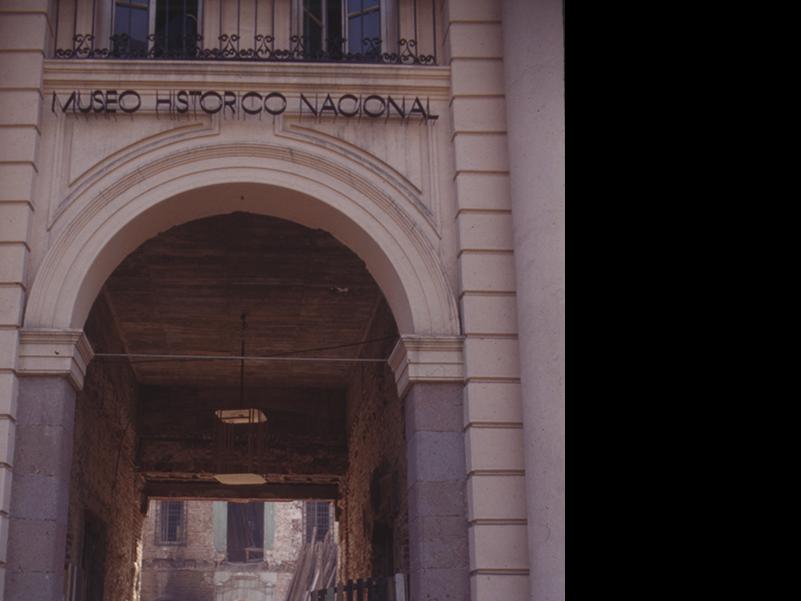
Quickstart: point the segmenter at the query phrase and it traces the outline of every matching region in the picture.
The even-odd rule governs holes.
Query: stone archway
[[[195,152],[196,160],[159,161],[136,169],[114,182],[97,182],[95,190],[88,190],[80,196],[91,199],[63,208],[61,220],[67,220],[45,257],[37,273],[26,308],[24,324],[26,329],[80,329],[103,282],[120,261],[141,243],[169,227],[211,215],[242,211],[283,218],[309,227],[327,230],[362,258],[384,292],[403,335],[459,336],[458,306],[434,246],[407,209],[386,194],[379,181],[372,181],[364,174],[350,173],[334,166],[325,171],[323,158],[309,164],[300,160],[296,151],[285,157],[264,146],[262,156],[252,148],[213,147],[206,152]]]
[[[30,596],[30,582],[9,580],[7,599],[45,600],[60,587],[64,522],[73,432],[69,425],[75,402],[74,388],[80,388],[93,351],[80,331],[100,288],[118,264],[140,244],[173,226],[206,217],[235,212],[246,212],[283,218],[309,227],[328,231],[363,260],[388,301],[402,337],[389,360],[401,395],[406,397],[412,595],[419,596],[426,592],[467,590],[467,538],[465,526],[464,439],[462,428],[462,348],[457,305],[434,245],[416,221],[367,176],[315,165],[265,147],[262,157],[252,149],[218,147],[189,160],[185,157],[143,166],[85,193],[86,200],[63,207],[53,243],[38,269],[29,297],[19,349],[18,372],[24,377],[19,391],[20,419],[16,452],[22,455],[38,444],[43,429],[59,434],[43,460],[49,461],[47,481],[36,484],[54,501],[46,521],[57,526],[46,539],[31,537],[30,529],[40,527],[31,516],[12,517],[9,548],[20,556],[38,553],[30,545],[39,544],[50,553],[41,553],[42,596]],[[35,411],[28,416],[23,408],[43,405],[62,409],[58,423],[43,423]],[[32,488],[15,485],[12,507],[22,507],[31,501]],[[427,532],[429,524],[445,520],[451,525],[439,534]],[[450,549],[446,558],[435,550],[439,547]]]

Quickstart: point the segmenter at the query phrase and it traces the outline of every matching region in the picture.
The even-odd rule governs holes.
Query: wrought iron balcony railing
[[[436,65],[436,55],[418,53],[418,41],[401,39],[396,52],[384,52],[381,38],[370,38],[362,40],[363,52],[349,52],[347,39],[327,43],[323,50],[307,50],[304,36],[291,36],[289,48],[276,48],[275,37],[268,35],[256,34],[251,44],[245,43],[238,34],[223,34],[218,37],[218,45],[206,47],[202,35],[182,36],[178,47],[162,43],[156,34],[149,34],[147,47],[132,43],[129,35],[119,34],[111,36],[107,45],[99,45],[93,34],[78,34],[73,37],[72,48],[60,48],[55,51],[55,59],[122,59],[141,60],[145,59],[184,60],[272,61],[281,62],[299,61],[306,62],[337,62],[417,65]]]
[[[367,21],[358,24],[350,10],[353,0],[318,0],[307,4],[307,0],[204,0],[183,0],[183,14],[180,0],[87,0],[72,0],[70,7],[61,9],[62,2],[57,3],[55,59],[86,59],[293,62],[332,62],[410,65],[437,65],[437,12],[442,0],[361,0],[362,7],[371,2],[382,11],[391,6],[392,15],[380,14],[380,26],[375,18],[371,22],[374,30],[367,30]],[[330,12],[324,18],[316,19],[307,6],[316,6]],[[371,33],[384,35],[349,39],[346,35],[352,28],[354,33]],[[419,18],[420,7],[426,9],[427,19]]]

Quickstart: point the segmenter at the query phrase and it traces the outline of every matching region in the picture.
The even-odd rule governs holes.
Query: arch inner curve
[[[143,242],[174,226],[211,216],[242,212],[276,217],[328,232],[362,259],[386,298],[402,334],[434,334],[457,335],[459,329],[456,303],[439,260],[414,226],[374,206],[360,192],[309,180],[305,174],[223,166],[216,170],[202,171],[176,178],[165,177],[145,188],[134,186],[112,199],[88,205],[62,230],[45,258],[33,285],[25,318],[26,328],[78,329],[82,327],[103,284],[116,267]],[[308,192],[299,192],[305,185]]]

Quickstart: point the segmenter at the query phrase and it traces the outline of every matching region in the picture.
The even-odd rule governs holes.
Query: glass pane
[[[348,0],[348,13],[350,14],[357,13],[361,12],[362,8],[362,0]]]
[[[147,41],[149,23],[148,22],[148,11],[143,9],[131,9],[131,15],[129,35],[132,39],[143,43]]]
[[[123,6],[117,6],[115,13],[115,34],[128,34],[130,9]]]
[[[362,0],[363,4],[363,10],[365,10],[374,7],[378,7],[380,4],[380,0]]]
[[[304,47],[307,56],[310,56],[319,54],[322,48],[321,42],[322,38],[322,27],[320,23],[308,16],[304,17]]]
[[[327,38],[331,47],[341,48],[341,40],[343,36],[342,31],[342,4],[340,0],[328,0],[327,13],[327,26],[328,24]]]
[[[156,15],[155,31],[156,37],[156,45],[162,50],[166,49],[167,43],[167,34],[168,36],[167,27],[168,22],[167,15],[167,9],[168,7],[166,2],[157,2],[155,11]]]
[[[172,54],[185,55],[195,48],[195,37],[198,32],[198,0],[162,0],[157,4],[156,19],[156,34],[158,42],[162,49]]]
[[[304,0],[304,13],[306,13],[310,16],[316,18],[321,24],[322,20],[322,0]]]
[[[380,15],[378,11],[373,11],[364,16],[362,27],[363,27],[362,34],[364,38],[380,38]]]
[[[348,48],[350,53],[359,54],[363,52],[362,39],[363,41],[361,22],[362,24],[362,17],[356,17],[349,19],[348,32]]]

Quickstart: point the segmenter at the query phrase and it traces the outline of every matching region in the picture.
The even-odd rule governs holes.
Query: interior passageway
[[[257,572],[277,575],[249,583],[277,601],[284,601],[292,561],[274,550],[283,524],[305,544],[310,515],[321,522],[327,510],[332,543],[336,544],[336,577],[340,580],[388,575],[409,570],[404,410],[386,359],[398,340],[397,327],[384,296],[360,258],[329,234],[277,218],[234,212],[187,223],[158,234],[130,254],[107,279],[84,327],[96,354],[77,402],[66,563],[68,598],[77,601],[162,601],[176,598],[169,590],[180,579],[148,576],[160,561],[176,561],[183,579],[205,561],[212,562],[195,588],[190,577],[179,589],[182,601],[223,601],[230,592],[232,566],[258,566]],[[241,426],[232,426],[221,439],[222,410],[246,409],[266,419],[257,454]],[[221,472],[256,473],[264,484],[232,485],[220,483]],[[187,554],[194,514],[197,540],[214,552],[206,556]],[[156,541],[173,540],[173,551],[152,553]],[[233,460],[221,464],[220,457],[234,448]]]

